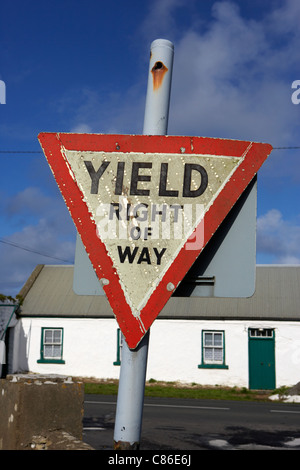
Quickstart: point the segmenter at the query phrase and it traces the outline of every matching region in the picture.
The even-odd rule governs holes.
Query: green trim
[[[202,347],[201,345],[202,351],[202,362],[198,366],[199,369],[229,369],[229,366],[225,364],[225,331],[223,330],[202,330]],[[223,355],[222,362],[218,363],[207,363],[203,361],[204,353],[204,334],[206,333],[222,333],[222,337],[223,341],[222,343]]]
[[[36,363],[41,363],[48,364],[46,363],[57,364],[65,364],[65,361],[61,359],[62,360],[56,359],[52,359],[54,360],[48,359],[40,359],[36,361],[38,362]]]
[[[117,356],[116,361],[113,362],[113,365],[118,366],[122,365],[121,364],[121,331],[119,327],[117,330]]]
[[[42,327],[41,330],[41,334],[40,355],[40,359],[37,360],[37,363],[50,364],[65,364],[65,362],[62,358],[63,354],[63,342],[64,330],[63,328],[55,327]],[[49,358],[44,358],[44,331],[46,330],[60,330],[61,332],[61,357],[60,359],[54,358],[53,359]]]
[[[248,371],[249,389],[251,390],[255,389],[260,390],[272,390],[276,388],[276,363],[275,340],[275,328],[261,328],[262,332],[267,330],[272,332],[272,336],[251,336],[251,330],[260,330],[259,328],[248,327]]]
[[[229,366],[228,366],[224,364],[199,364],[198,367],[199,369],[203,368],[204,369],[229,369]]]

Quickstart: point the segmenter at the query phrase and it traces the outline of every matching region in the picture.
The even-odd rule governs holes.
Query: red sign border
[[[135,349],[172,294],[166,287],[171,282],[176,288],[226,216],[255,175],[272,150],[272,145],[247,141],[211,138],[206,137],[98,134],[51,133],[42,132],[38,137],[50,167],[94,268],[98,278],[104,278],[109,280],[109,284],[103,286],[104,290],[128,345],[130,349]],[[206,213],[203,220],[196,230],[201,230],[204,223],[204,240],[203,247],[199,250],[187,250],[183,247],[140,313],[140,317],[133,316],[131,309],[127,302],[123,291],[120,285],[117,273],[104,245],[97,235],[96,224],[92,219],[79,188],[72,177],[68,163],[64,155],[64,150],[69,150],[85,152],[91,151],[116,152],[125,153],[130,152],[176,154],[180,153],[223,156],[244,158]]]

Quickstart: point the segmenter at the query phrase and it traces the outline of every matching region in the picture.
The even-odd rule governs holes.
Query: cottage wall
[[[196,383],[206,385],[215,385],[249,387],[249,373],[248,334],[249,328],[267,328],[274,329],[275,337],[275,359],[276,387],[293,385],[299,381],[300,343],[300,326],[299,322],[277,321],[249,321],[185,320],[157,319],[151,327],[147,371],[147,379]],[[19,337],[13,342],[16,348],[14,352],[14,372],[27,371],[43,374],[58,374],[82,377],[110,378],[119,379],[120,365],[113,365],[118,361],[117,338],[118,323],[113,319],[49,318],[23,317],[14,333]],[[224,331],[224,368],[199,368],[202,362],[202,331]],[[63,363],[40,363],[41,335],[42,328],[63,328]]]

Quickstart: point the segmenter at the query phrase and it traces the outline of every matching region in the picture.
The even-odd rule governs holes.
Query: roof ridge
[[[46,265],[42,264],[38,264],[33,271],[21,289],[18,295],[23,299],[24,299],[33,285],[35,281],[44,267]]]

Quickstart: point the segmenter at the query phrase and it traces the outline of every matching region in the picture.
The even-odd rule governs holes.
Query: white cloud
[[[61,240],[57,233],[51,230],[51,225],[41,221],[36,225],[28,226],[19,232],[15,233],[11,236],[4,239],[13,245],[0,242],[0,256],[1,262],[0,277],[1,293],[8,295],[16,295],[19,291],[37,264],[65,264],[64,260],[73,262],[75,249],[75,241],[69,240]]]
[[[37,221],[47,220],[53,229],[58,231],[61,234],[68,234],[73,233],[73,223],[67,209],[63,199],[58,192],[53,196],[46,195],[41,188],[30,186],[7,199],[3,197],[0,205],[1,211],[9,222],[13,219],[15,227],[31,225]],[[55,197],[57,193],[59,197]]]
[[[299,31],[300,5],[299,0],[284,0],[280,6],[270,13],[269,18],[269,27],[277,33],[284,34],[291,34],[299,37],[300,32]],[[296,60],[296,53],[295,58]]]
[[[201,10],[194,1],[188,3],[183,0],[158,0],[151,3],[147,17],[138,29],[150,46],[150,41],[158,37],[174,40],[175,53],[169,124],[169,134],[198,135],[233,138],[268,142],[275,146],[291,145],[298,134],[298,109],[291,101],[291,82],[297,78],[298,64],[297,51],[300,47],[299,23],[300,22],[299,0],[288,0],[275,9],[272,2],[270,11],[258,19],[242,18],[238,3],[227,1],[211,3],[211,18],[201,18]],[[84,87],[80,90],[71,90],[59,102],[60,111],[72,110],[71,130],[113,133],[141,133],[143,120],[147,77],[145,68],[145,76],[138,75],[137,81],[121,92],[108,90],[94,90]],[[181,22],[181,13],[184,9],[189,20],[182,29]]]
[[[52,199],[41,192],[41,190],[37,187],[28,187],[23,190],[17,193],[12,197],[11,197],[7,203],[5,210],[8,215],[13,216],[19,214],[29,213],[36,214],[45,214],[45,210],[47,210],[51,204]]]
[[[242,17],[237,2],[224,1],[212,3],[211,18],[201,17],[201,8],[197,11],[198,2],[182,0],[156,0],[151,3],[149,12],[137,34],[143,37],[143,45],[158,37],[174,40],[175,54],[169,125],[169,133],[259,140],[280,146],[293,144],[298,141],[299,129],[299,107],[291,103],[291,83],[300,78],[297,74],[299,61],[298,54],[300,47],[300,0],[288,0],[281,2],[269,2],[271,9],[260,18],[252,19]],[[69,127],[72,132],[138,133],[142,131],[147,77],[145,68],[145,77],[139,75],[136,82],[124,91],[96,90],[84,86],[80,89],[71,89],[54,104],[57,112],[64,116],[70,116]],[[36,188],[30,187],[16,195],[2,211],[8,219],[14,218],[15,230],[8,240],[63,259],[68,259],[74,255],[75,229],[63,201],[48,196]],[[268,255],[274,263],[300,263],[300,229],[298,221],[285,220],[281,212],[274,209],[257,219],[257,251]],[[5,293],[10,294],[24,282],[36,264],[47,262],[47,258],[16,248],[0,244],[0,283],[8,289]],[[280,158],[279,153],[273,153],[267,164],[268,168],[280,169],[279,177],[295,174],[299,175],[295,169],[300,161],[297,155],[290,165],[279,165]],[[192,13],[182,28],[181,15],[183,8]],[[8,131],[2,126],[0,131]]]
[[[194,4],[194,0],[185,1],[187,0],[155,0],[149,2],[149,9],[145,19],[142,23],[139,29],[141,36],[148,39],[149,37],[155,39],[161,38],[168,39],[178,35],[178,25],[175,16],[176,12],[181,8],[190,9]]]
[[[175,56],[170,123],[171,133],[249,139],[268,142],[279,145],[290,144],[296,132],[297,120],[297,109],[291,105],[291,84],[287,72],[296,71],[295,56],[296,45],[300,48],[300,43],[294,18],[290,19],[290,36],[276,35],[275,20],[270,16],[256,20],[242,18],[236,4],[226,1],[213,4],[213,19],[204,31],[192,28],[182,36],[175,49]]]
[[[0,282],[2,293],[9,295],[16,295],[37,264],[60,264],[68,261],[73,263],[75,250],[75,228],[64,202],[61,198],[50,197],[44,194],[39,188],[29,187],[14,196],[7,204],[5,210],[6,220],[16,229],[9,235],[1,238],[0,249]]]
[[[298,221],[290,221],[284,219],[281,212],[277,209],[273,209],[257,219],[257,253],[271,256],[273,263],[286,264],[300,264],[300,227]]]
[[[92,131],[91,127],[87,124],[83,123],[80,123],[71,128],[70,132],[75,133],[91,133]]]

